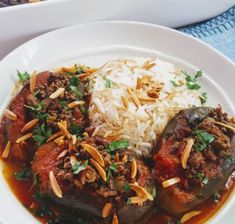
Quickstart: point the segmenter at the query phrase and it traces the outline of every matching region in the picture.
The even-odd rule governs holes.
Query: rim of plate
[[[22,49],[34,43],[34,42],[41,41],[45,40],[51,36],[56,35],[71,30],[76,29],[80,29],[84,27],[104,25],[113,26],[117,25],[128,26],[136,26],[146,28],[158,29],[159,32],[164,31],[170,34],[174,34],[176,38],[177,37],[182,37],[186,40],[190,41],[197,45],[201,47],[210,54],[214,54],[222,60],[224,64],[229,65],[231,70],[235,72],[235,62],[234,62],[223,54],[206,43],[200,40],[176,30],[166,27],[149,23],[140,22],[136,21],[114,20],[108,21],[99,21],[73,25],[48,32],[30,40],[21,45],[12,51],[7,55],[0,61],[0,67],[5,65],[3,64],[11,59],[16,54]],[[231,208],[232,202],[231,204],[228,199],[219,210],[219,214],[215,213],[209,218],[208,222],[212,223],[220,221],[227,213],[232,212]],[[235,196],[234,192],[230,194],[230,199],[235,200]],[[53,0],[56,1],[61,1],[59,0]],[[183,60],[187,62],[184,58]],[[189,63],[194,65],[191,62]],[[1,213],[0,216],[1,218]]]

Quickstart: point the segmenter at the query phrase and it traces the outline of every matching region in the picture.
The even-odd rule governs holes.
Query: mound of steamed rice
[[[194,106],[201,106],[200,98],[202,93],[197,90],[189,90],[186,85],[185,79],[185,75],[176,68],[175,65],[159,59],[129,58],[110,61],[103,66],[96,72],[93,75],[91,82],[91,100],[89,108],[89,117],[91,126],[94,130],[93,135],[103,136],[111,140],[128,140],[130,149],[140,156],[149,156],[153,147],[155,146],[160,135],[171,118],[180,110]],[[173,85],[172,80],[179,84],[179,86]]]

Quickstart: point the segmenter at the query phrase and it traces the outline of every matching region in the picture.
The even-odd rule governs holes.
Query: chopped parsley
[[[117,171],[117,165],[115,164],[111,164],[110,166],[109,164],[108,171],[107,180],[109,180],[109,179],[112,175],[113,171],[115,174]]]
[[[53,215],[52,211],[49,208],[48,202],[48,198],[40,193],[40,191],[36,191],[34,195],[33,194],[34,199],[38,202],[39,206],[39,208],[38,209],[34,211],[34,214],[39,217],[43,217],[44,215],[51,216]]]
[[[24,167],[26,168],[24,168],[20,171],[19,172],[15,172],[14,175],[15,179],[19,181],[25,180],[29,180],[32,174],[32,171],[28,168]]]
[[[84,131],[84,129],[80,126],[74,123],[72,123],[70,129],[70,133],[77,136],[81,136]]]
[[[153,198],[156,198],[157,194],[156,188],[154,187],[151,194]]]
[[[37,111],[38,112],[42,110],[43,108],[43,104],[41,103],[39,103],[37,107],[30,106],[28,105],[24,105],[25,107],[33,111]]]
[[[88,113],[88,109],[87,111],[86,107],[82,106],[80,106],[80,110],[83,115],[86,116]]]
[[[205,92],[201,94],[200,99],[201,103],[204,104],[207,100],[208,97],[206,92]]]
[[[124,149],[128,147],[129,146],[129,142],[127,141],[115,141],[110,144],[105,145],[105,147],[110,154],[113,154],[116,150],[120,149]]]
[[[78,174],[82,171],[85,170],[88,164],[88,160],[87,159],[84,163],[78,162],[75,163],[72,167],[72,173],[74,174]]]
[[[78,86],[80,82],[78,78],[76,76],[72,76],[74,77],[70,78],[70,84],[73,86]]]
[[[176,81],[171,80],[170,82],[172,83],[174,87],[179,87],[180,85],[175,82]]]
[[[75,95],[78,99],[82,99],[83,98],[83,94],[80,92],[76,86],[70,85],[70,88],[71,90]]]
[[[130,185],[127,183],[126,182],[123,186],[124,191],[128,193],[129,192],[131,191]]]
[[[75,73],[79,75],[80,74],[84,73],[83,68],[84,67],[80,66],[79,67],[76,65],[74,66],[78,69],[77,70]]]
[[[199,181],[201,182],[205,185],[207,185],[209,180],[209,178],[202,173],[201,172],[197,172],[196,176]]]
[[[43,124],[39,126],[34,130],[33,138],[34,140],[37,144],[39,146],[46,142],[47,139],[51,136],[52,132],[52,130],[50,129],[46,130],[45,124]]]
[[[188,89],[193,90],[197,90],[201,88],[201,87],[198,83],[197,85],[198,78],[202,76],[202,71],[198,71],[194,76],[195,77],[190,76],[186,71],[183,71],[184,76],[185,74],[186,85]]]
[[[204,185],[207,185],[209,180],[207,176],[205,176],[202,182]]]
[[[30,74],[26,71],[24,73],[20,72],[17,70],[17,74],[20,80],[23,84],[30,78]]]
[[[200,152],[207,148],[207,146],[215,140],[215,136],[208,133],[208,132],[201,130],[196,130],[195,132],[194,130],[194,135],[196,136],[199,141],[199,143],[193,145],[193,146],[195,149],[195,150]]]
[[[40,89],[39,89],[33,93],[33,96],[37,96],[40,92]]]
[[[113,81],[104,76],[103,79],[105,82],[104,81],[105,88],[111,88],[111,84],[112,85],[115,83]]]

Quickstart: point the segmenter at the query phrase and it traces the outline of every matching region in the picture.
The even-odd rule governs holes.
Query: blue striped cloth
[[[177,30],[179,30],[200,39],[206,42],[230,58],[235,62],[235,4],[234,6],[222,14],[210,20],[188,26],[182,27]]]

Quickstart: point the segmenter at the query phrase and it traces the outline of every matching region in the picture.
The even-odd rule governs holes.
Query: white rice
[[[109,139],[114,140],[128,140],[130,149],[140,156],[149,156],[153,147],[155,146],[160,135],[171,118],[180,110],[194,106],[201,106],[200,96],[201,92],[197,90],[189,90],[185,84],[185,75],[180,72],[174,65],[165,61],[158,59],[128,58],[109,61],[103,66],[93,75],[91,89],[91,102],[89,108],[89,117],[91,125],[94,129],[93,135],[104,136]],[[159,97],[153,102],[148,103],[141,101],[141,104],[139,104],[141,98],[150,99],[146,92],[151,88],[155,88],[164,84],[159,93]],[[142,79],[147,77],[149,84],[137,89],[137,78]],[[129,107],[126,108],[121,97],[127,98]],[[179,87],[175,87],[171,81],[178,83],[182,83]],[[150,69],[146,68],[151,64],[154,65]]]

